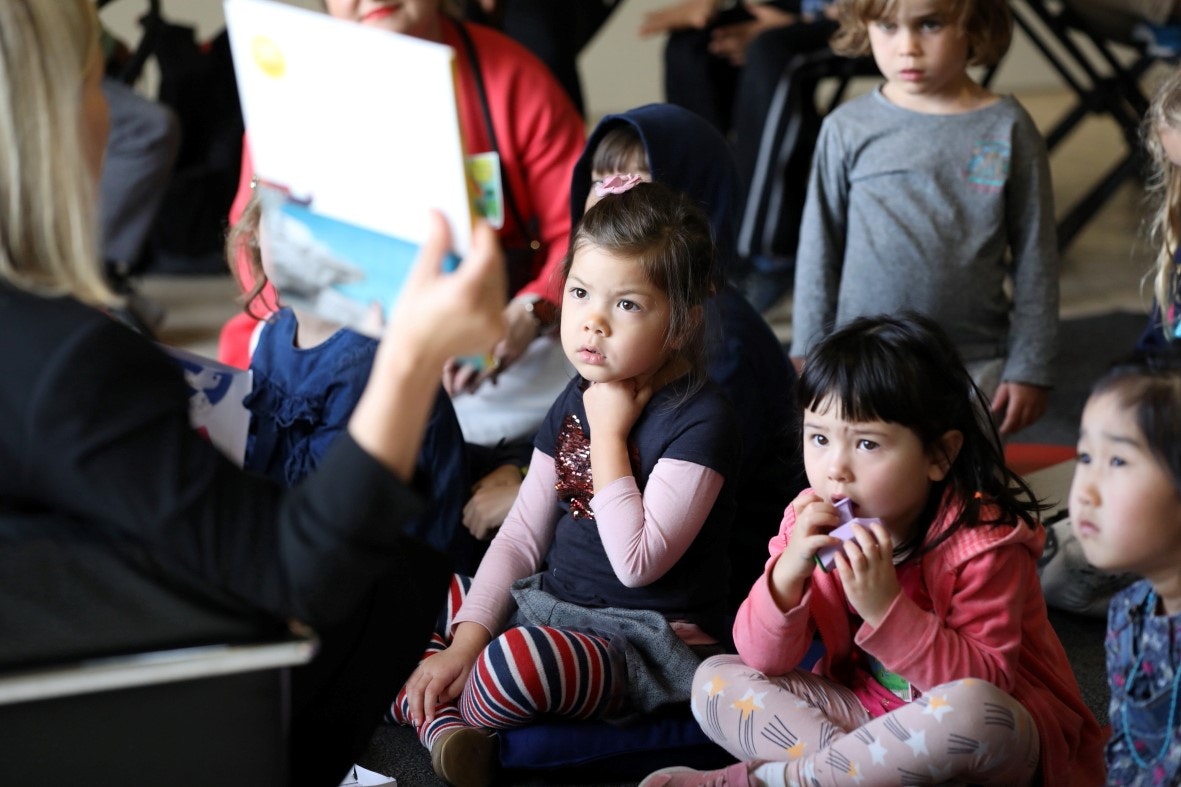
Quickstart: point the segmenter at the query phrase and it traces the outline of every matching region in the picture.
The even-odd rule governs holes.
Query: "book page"
[[[470,247],[473,194],[466,171],[455,93],[455,54],[450,47],[365,26],[270,0],[225,0],[225,11],[241,99],[257,178],[285,196],[286,204],[272,202],[266,209],[273,262],[291,275],[274,277],[281,299],[305,307],[314,300],[321,315],[371,334],[360,322],[373,302],[389,309],[427,231],[429,209],[440,209],[451,226],[454,250],[460,256]]]
[[[243,465],[251,414],[242,401],[252,389],[252,373],[248,370],[242,370],[176,347],[159,345],[181,368],[189,394],[189,409],[190,423],[194,429],[240,467]]]

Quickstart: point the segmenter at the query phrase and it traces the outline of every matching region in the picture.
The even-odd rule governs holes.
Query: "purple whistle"
[[[867,528],[874,523],[881,524],[881,520],[877,518],[852,517],[852,502],[850,498],[845,498],[833,504],[842,523],[827,535],[838,538],[842,541],[846,541],[854,536],[852,525],[859,524]],[[836,546],[821,548],[813,558],[824,571],[830,571],[833,565],[836,552],[842,547]]]

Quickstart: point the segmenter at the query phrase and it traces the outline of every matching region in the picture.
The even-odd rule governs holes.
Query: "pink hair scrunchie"
[[[597,197],[602,198],[609,194],[622,194],[644,180],[641,175],[633,174],[625,175],[613,175],[605,180],[599,182],[595,184],[595,192]]]

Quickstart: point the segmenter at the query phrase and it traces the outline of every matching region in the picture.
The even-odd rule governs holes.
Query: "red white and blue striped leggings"
[[[488,645],[477,660],[457,701],[437,707],[434,721],[418,730],[420,740],[428,749],[442,731],[465,725],[502,729],[525,726],[542,713],[573,719],[589,719],[604,716],[622,697],[626,674],[621,655],[604,637],[577,631],[541,626],[519,626],[505,631]],[[452,621],[470,586],[471,578],[454,576],[447,604],[422,659],[429,658],[449,646]],[[410,724],[408,702],[404,686],[391,706],[390,715],[395,723]]]

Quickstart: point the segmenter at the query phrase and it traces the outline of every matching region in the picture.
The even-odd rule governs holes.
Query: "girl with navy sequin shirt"
[[[1116,595],[1109,608],[1106,644],[1112,734],[1107,745],[1108,785],[1178,785],[1181,781],[1181,720],[1178,716],[1178,694],[1181,687],[1181,366],[1171,357],[1118,365],[1095,385],[1083,413],[1078,446],[1079,456],[1070,495],[1071,524],[1089,562],[1101,570],[1134,572],[1144,578]]]
[[[727,639],[727,541],[734,511],[733,482],[739,459],[737,429],[728,402],[706,376],[704,308],[711,289],[714,246],[708,217],[686,197],[663,185],[616,176],[599,185],[601,199],[581,219],[566,261],[560,343],[578,374],[558,397],[538,432],[529,469],[515,504],[489,548],[466,596],[459,582],[453,588],[444,627],[391,710],[396,721],[415,725],[438,775],[453,784],[486,784],[495,759],[493,729],[524,726],[541,713],[571,718],[622,718],[688,699],[691,676],[703,654],[717,653]]]

